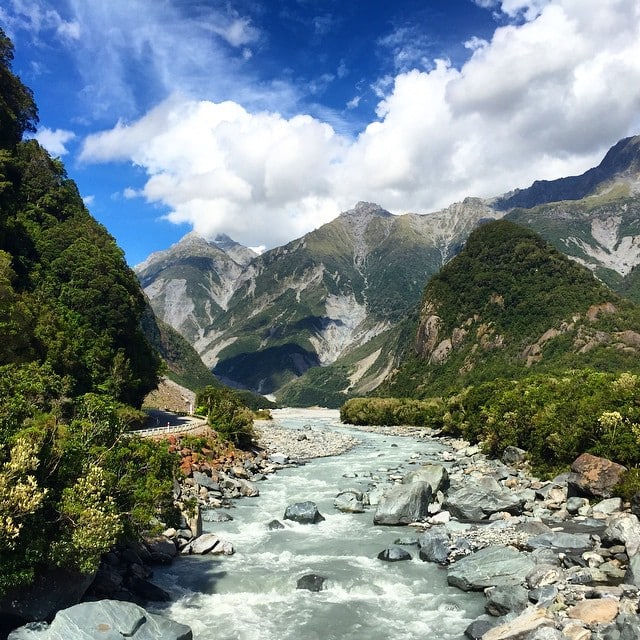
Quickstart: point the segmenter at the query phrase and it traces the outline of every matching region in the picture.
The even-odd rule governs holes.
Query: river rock
[[[489,588],[484,592],[487,599],[485,606],[486,612],[497,617],[505,615],[511,612],[520,612],[524,610],[529,602],[528,597],[528,590],[519,585],[509,585]]]
[[[464,635],[471,640],[481,640],[486,632],[500,623],[493,617],[484,614],[472,622],[465,630]]]
[[[569,495],[592,497],[608,498],[612,496],[613,489],[619,482],[626,468],[607,459],[584,453],[571,464],[571,473],[568,479],[568,485]]]
[[[195,554],[202,555],[206,554],[219,555],[232,555],[235,551],[233,545],[229,542],[212,533],[206,533],[195,539],[183,548],[182,555],[191,554]]]
[[[324,521],[325,519],[319,512],[316,504],[311,501],[304,501],[287,506],[284,516],[284,519],[292,520],[302,524],[315,524]]]
[[[527,452],[526,451],[515,446],[510,445],[505,448],[501,458],[502,462],[507,465],[512,466],[518,465],[523,463],[526,459]]]
[[[449,476],[445,467],[438,464],[424,464],[418,468],[404,475],[402,479],[402,484],[409,484],[415,482],[426,482],[431,486],[432,494],[436,494],[439,491],[446,491],[449,486]]]
[[[603,625],[611,622],[617,617],[619,605],[618,601],[610,598],[584,600],[569,608],[567,612],[568,618],[577,619],[588,625]]]
[[[554,619],[552,615],[544,609],[540,609],[531,607],[525,611],[516,618],[493,628],[488,631],[482,636],[482,640],[524,640],[530,638],[536,630],[545,627],[554,627]]]
[[[451,542],[449,535],[444,527],[435,527],[424,532],[418,539],[418,544],[420,548],[419,555],[423,561],[433,562],[443,564],[447,562],[450,550]]]
[[[428,507],[432,494],[431,486],[424,482],[412,482],[412,483],[395,485],[386,490],[379,501],[374,517],[374,525],[405,525],[428,517]]]
[[[412,558],[411,554],[401,547],[397,546],[391,546],[384,550],[379,553],[377,557],[380,560],[391,562],[402,561],[407,560],[411,560]]]
[[[220,490],[220,485],[211,478],[204,473],[198,471],[194,471],[192,475],[193,479],[196,483],[196,484],[209,490],[218,491]]]
[[[356,490],[344,490],[339,493],[334,500],[334,508],[345,513],[364,513],[363,492]]]
[[[94,640],[99,637],[108,640],[115,640],[126,638],[134,640],[192,640],[193,634],[189,627],[162,616],[149,613],[139,606],[129,602],[109,600],[81,603],[70,608],[59,611],[50,625],[41,625],[37,628],[20,627],[9,634],[8,640],[57,640],[61,639],[86,640]]]
[[[610,518],[608,525],[602,535],[603,542],[610,545],[621,543],[625,545],[627,552],[630,557],[636,555],[640,549],[640,522],[637,516],[630,514],[616,514]]]
[[[525,577],[534,566],[535,562],[528,554],[522,553],[511,547],[497,546],[491,546],[480,550],[455,562],[449,566],[447,578],[448,584],[459,588],[465,591],[478,591],[490,586],[521,584]]]
[[[209,509],[205,508],[201,510],[202,520],[206,522],[223,522],[232,521],[233,517],[225,511],[214,509]]]
[[[283,524],[279,521],[277,519],[273,519],[267,524],[267,528],[270,530],[278,530],[283,529],[285,528]]]
[[[494,479],[484,477],[474,484],[467,485],[450,494],[446,499],[443,506],[456,518],[464,520],[477,521],[489,518],[493,513],[505,512],[515,516],[522,513],[525,501],[522,497],[508,490],[503,489]]]
[[[568,553],[581,553],[592,548],[593,544],[589,534],[574,534],[563,532],[548,532],[529,538],[528,545],[530,549],[545,548],[551,549]]]
[[[303,576],[297,580],[296,588],[302,590],[307,590],[313,592],[319,592],[323,590],[326,579],[325,577],[315,574],[308,574]]]

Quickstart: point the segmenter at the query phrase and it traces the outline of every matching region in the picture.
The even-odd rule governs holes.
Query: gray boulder
[[[485,591],[486,600],[485,607],[486,612],[497,617],[505,615],[513,611],[517,613],[523,611],[529,602],[528,597],[528,590],[519,585],[509,585],[490,588]]]
[[[184,555],[189,554],[195,554],[202,555],[206,554],[219,555],[232,555],[235,551],[233,545],[229,542],[212,533],[206,533],[187,544],[183,549],[181,553]]]
[[[318,592],[322,590],[326,581],[325,577],[315,574],[308,574],[303,576],[297,580],[296,588],[302,590],[307,590],[313,592]]]
[[[428,517],[428,506],[432,496],[431,486],[425,482],[412,482],[412,483],[395,485],[386,490],[378,503],[374,517],[374,524],[381,525],[405,525]]]
[[[411,560],[412,558],[411,554],[401,547],[396,546],[392,546],[380,552],[377,557],[380,560],[391,562],[402,561],[407,560]]]
[[[589,534],[574,534],[563,532],[548,532],[529,538],[528,545],[531,549],[542,548],[546,548],[567,553],[581,553],[592,548],[593,544]]]
[[[465,637],[471,640],[481,640],[485,633],[500,623],[496,619],[485,614],[473,621],[465,630]]]
[[[505,464],[511,466],[522,464],[526,460],[527,452],[524,450],[515,446],[510,445],[505,448],[501,458],[501,461]]]
[[[204,508],[201,510],[202,520],[205,522],[221,522],[232,521],[233,517],[225,511],[209,508]]]
[[[315,524],[323,521],[326,519],[319,513],[316,503],[309,501],[295,503],[286,507],[284,519],[292,520],[302,524]]]
[[[418,544],[420,548],[419,555],[423,561],[433,562],[443,564],[447,562],[450,550],[451,542],[450,538],[446,530],[442,527],[436,527],[422,533],[418,539]]]
[[[494,513],[505,512],[515,515],[521,514],[525,503],[525,499],[509,490],[504,489],[492,478],[485,477],[479,479],[476,484],[465,486],[452,493],[446,498],[443,506],[455,517],[462,520],[478,521],[486,519]]]
[[[415,482],[427,482],[431,487],[432,493],[435,494],[439,491],[446,491],[449,486],[449,476],[446,468],[438,464],[425,464],[406,474],[402,480],[402,484],[409,484]]]
[[[364,512],[363,494],[361,491],[348,489],[340,492],[334,500],[334,507],[338,510],[347,513],[360,513]]]
[[[447,580],[448,584],[459,588],[465,591],[478,591],[490,586],[515,585],[520,584],[535,564],[534,560],[527,554],[522,553],[510,547],[492,546],[480,550],[455,562],[449,566]]]
[[[198,471],[194,471],[192,475],[193,475],[193,479],[199,487],[204,487],[209,490],[218,491],[220,490],[220,485],[211,478],[204,473]]]
[[[9,640],[58,640],[63,638],[77,640],[94,640],[99,637],[108,640],[118,640],[124,638],[130,638],[134,640],[192,640],[193,636],[189,627],[159,615],[151,614],[133,603],[110,600],[103,600],[95,602],[86,602],[58,612],[51,625],[40,625],[36,628],[21,627],[9,634]]]

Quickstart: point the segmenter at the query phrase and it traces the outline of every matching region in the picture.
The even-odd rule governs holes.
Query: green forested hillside
[[[640,460],[640,308],[596,280],[591,272],[564,256],[531,231],[504,220],[488,223],[473,232],[461,253],[432,278],[426,286],[417,330],[405,352],[409,354],[396,373],[375,393],[386,398],[352,399],[343,406],[341,414],[345,422],[426,425],[482,443],[488,454],[498,455],[510,444],[526,449],[535,468],[542,473],[554,473],[570,464],[581,452],[588,451],[636,468]]]
[[[589,366],[606,371],[638,370],[638,353],[632,333],[640,326],[640,309],[596,280],[591,272],[554,249],[534,233],[506,220],[487,223],[471,234],[463,251],[430,280],[425,290],[413,353],[390,382],[379,393],[392,395],[426,397],[458,390],[468,385],[491,380],[498,377],[520,377],[536,372]]]
[[[23,133],[35,130],[38,115],[31,93],[12,72],[13,45],[0,29],[0,597],[0,617],[11,611],[11,590],[56,567],[83,573],[93,573],[100,555],[120,538],[134,536],[149,527],[151,517],[171,517],[174,457],[154,443],[128,437],[125,432],[143,417],[138,408],[145,394],[157,384],[160,360],[145,338],[140,325],[146,303],[136,279],[109,233],[91,217],[60,161],[52,159],[35,140],[22,141]]]

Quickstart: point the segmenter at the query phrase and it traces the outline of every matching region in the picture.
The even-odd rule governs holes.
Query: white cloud
[[[623,136],[640,132],[640,5],[634,0],[556,0],[548,3],[502,2],[503,10],[518,11],[530,20],[498,28],[489,43],[471,48],[469,60],[458,70],[447,61],[432,61],[428,69],[413,69],[379,81],[377,116],[356,139],[341,136],[328,123],[305,115],[287,118],[274,112],[252,111],[236,102],[195,101],[176,94],[138,120],[87,138],[83,152],[84,161],[129,160],[147,170],[148,180],[143,191],[145,199],[167,206],[170,221],[191,224],[197,231],[212,237],[222,232],[249,246],[281,244],[310,230],[361,200],[375,201],[394,212],[429,212],[469,195],[492,196],[539,179],[576,174],[596,164],[609,146]]]
[[[46,127],[40,127],[34,136],[43,147],[53,156],[63,156],[69,152],[65,145],[76,138],[75,133],[67,130],[57,129],[53,130]]]

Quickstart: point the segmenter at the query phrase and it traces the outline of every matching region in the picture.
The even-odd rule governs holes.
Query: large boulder
[[[411,471],[404,476],[402,480],[402,484],[409,484],[413,482],[427,482],[431,487],[432,493],[435,494],[439,491],[446,491],[449,486],[449,476],[446,468],[438,464],[425,464],[416,469]]]
[[[395,485],[386,490],[378,503],[374,517],[374,524],[381,525],[405,525],[428,517],[428,506],[431,500],[432,494],[431,486],[425,482],[412,482],[412,483]]]
[[[571,473],[568,479],[568,488],[569,496],[580,496],[606,498],[612,497],[615,485],[619,483],[626,469],[624,466],[603,458],[584,453],[571,464]]]
[[[485,477],[479,479],[477,483],[467,485],[453,492],[446,498],[443,506],[455,517],[461,520],[477,521],[489,518],[494,513],[505,512],[515,515],[521,514],[526,500],[521,496],[509,490],[502,488],[493,478]]]
[[[394,562],[398,561],[411,560],[412,558],[411,554],[407,551],[401,547],[397,546],[392,546],[385,549],[378,554],[377,558],[384,561],[389,562]]]
[[[363,493],[361,491],[354,489],[349,489],[347,490],[340,491],[334,500],[334,507],[338,510],[347,513],[363,513],[364,511]]]
[[[232,555],[235,551],[233,544],[212,533],[206,533],[188,543],[182,550],[183,555],[192,554],[205,555],[203,554],[222,555]]]
[[[117,640],[124,638],[135,640],[192,640],[193,636],[189,627],[159,615],[151,614],[133,603],[110,600],[103,600],[95,602],[86,602],[58,612],[51,625],[39,625],[38,629],[22,627],[9,633],[8,640],[58,640],[64,638],[76,640],[94,640],[99,637],[108,640]]]
[[[292,520],[302,524],[315,524],[323,521],[326,519],[319,513],[316,503],[309,501],[304,501],[287,506],[284,516],[284,519]]]
[[[621,543],[625,545],[627,553],[630,557],[634,556],[640,552],[640,522],[636,515],[620,513],[613,516],[609,519],[608,524],[602,535],[602,541],[608,545],[613,545]]]
[[[491,546],[480,550],[455,562],[449,566],[447,578],[448,584],[459,588],[465,591],[479,591],[491,586],[515,585],[520,584],[535,565],[535,561],[528,554],[522,553],[511,547]]]
[[[581,553],[590,549],[594,546],[589,533],[581,533],[575,534],[564,532],[555,532],[551,531],[532,537],[528,540],[528,546],[532,549],[542,548],[551,549],[557,552],[574,553]]]
[[[451,542],[449,535],[444,527],[436,527],[424,532],[418,539],[418,544],[420,548],[419,555],[423,561],[433,562],[443,564],[447,562],[450,550]]]
[[[319,592],[324,589],[324,585],[326,581],[326,577],[315,574],[306,574],[297,580],[296,588],[300,590],[307,590],[313,592]]]

